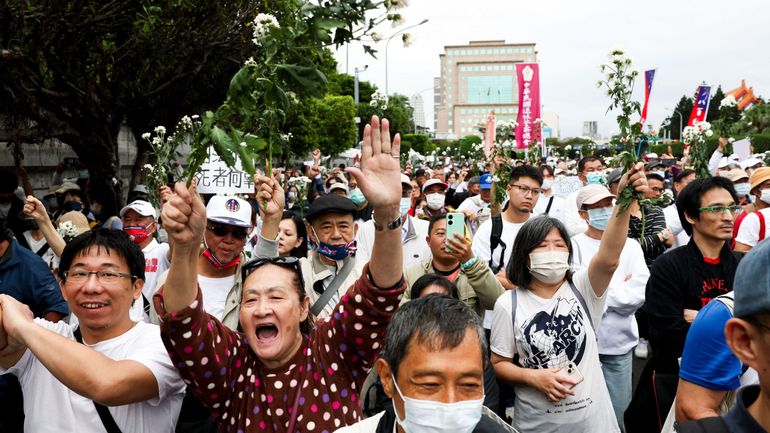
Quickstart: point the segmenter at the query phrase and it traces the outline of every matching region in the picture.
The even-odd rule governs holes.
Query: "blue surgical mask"
[[[599,230],[604,231],[612,214],[613,208],[611,207],[600,208],[590,209],[587,211],[589,218],[588,224],[593,227]]]
[[[411,207],[411,197],[402,197],[400,201],[400,214],[402,217],[408,213]]]
[[[587,184],[597,184],[606,186],[607,183],[606,174],[602,172],[591,172],[593,173],[588,173],[586,176]]]
[[[349,198],[356,206],[360,206],[364,204],[366,201],[366,199],[364,195],[360,189],[356,187],[349,191]]]
[[[737,184],[734,184],[734,186],[736,193],[739,197],[741,197],[749,195],[750,189],[750,184],[748,183],[741,183]]]
[[[84,170],[77,170],[77,175],[78,179],[85,179],[89,178],[89,171],[86,169],[82,169]]]

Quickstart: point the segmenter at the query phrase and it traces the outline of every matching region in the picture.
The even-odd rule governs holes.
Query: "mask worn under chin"
[[[124,233],[128,235],[134,243],[139,244],[145,241],[150,235],[148,232],[147,227],[139,226],[124,226],[123,229]]]
[[[531,253],[529,255],[530,263],[529,268],[531,275],[540,281],[546,284],[554,284],[560,281],[564,278],[569,267],[568,261],[569,253],[561,251],[547,251],[549,252]]]
[[[587,211],[589,218],[589,225],[599,230],[604,231],[612,214],[613,207],[605,207],[603,208],[590,209]]]
[[[426,201],[427,207],[433,210],[437,210],[444,206],[445,200],[445,195],[438,193],[433,193],[426,196]]]
[[[227,263],[222,262],[217,258],[213,252],[210,247],[206,247],[203,253],[204,257],[208,259],[209,261],[215,268],[219,270],[231,268],[238,265],[241,260],[240,255],[231,261]]]
[[[394,386],[404,403],[404,419],[400,419],[396,411],[396,420],[406,433],[468,433],[472,432],[481,419],[484,398],[476,400],[468,400],[451,403],[444,403],[435,401],[416,399],[403,396],[394,378],[393,379]],[[395,412],[395,401],[393,405]]]
[[[362,192],[359,188],[353,188],[349,193],[349,197],[352,202],[357,206],[361,206],[362,205],[366,202],[366,198]]]
[[[402,197],[400,201],[400,214],[402,217],[406,215],[409,211],[411,207],[411,197]]]

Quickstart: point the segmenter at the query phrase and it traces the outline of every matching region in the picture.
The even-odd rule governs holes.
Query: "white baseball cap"
[[[151,203],[143,200],[135,200],[126,206],[122,208],[119,214],[122,219],[128,210],[133,210],[142,216],[151,216],[155,219],[157,219],[157,215],[155,210]]]
[[[348,185],[345,184],[340,182],[335,182],[337,183],[334,183],[329,186],[329,190],[330,192],[336,189],[339,189],[345,191],[345,193],[349,193],[349,189]]]
[[[215,195],[210,200],[206,208],[207,219],[215,222],[242,227],[252,227],[251,220],[251,204],[247,201],[241,198],[233,196],[225,196]]]

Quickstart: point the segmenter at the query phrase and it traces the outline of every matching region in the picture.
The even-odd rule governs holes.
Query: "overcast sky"
[[[757,0],[707,1],[659,0],[637,1],[565,1],[543,0],[526,2],[502,0],[409,0],[409,6],[401,11],[407,22],[395,30],[389,26],[378,29],[386,38],[399,30],[427,18],[430,22],[409,31],[415,38],[412,46],[404,48],[398,36],[392,39],[388,49],[389,92],[410,95],[420,92],[425,102],[426,122],[433,128],[432,79],[439,75],[439,55],[446,45],[466,44],[471,40],[503,39],[510,43],[535,42],[541,69],[541,86],[544,111],[558,113],[562,137],[582,135],[582,121],[597,119],[602,136],[618,131],[613,114],[604,115],[609,99],[595,84],[602,77],[597,66],[608,61],[607,54],[615,46],[624,49],[640,71],[657,68],[647,121],[657,128],[683,94],[693,94],[701,81],[728,90],[739,86],[741,79],[754,88],[755,94],[770,97],[770,3]],[[366,55],[358,42],[336,51],[340,71],[353,74],[354,67],[370,66],[359,78],[375,83],[384,92],[385,84],[385,39],[377,44],[378,58]],[[639,101],[643,99],[643,79],[641,74],[634,93]]]

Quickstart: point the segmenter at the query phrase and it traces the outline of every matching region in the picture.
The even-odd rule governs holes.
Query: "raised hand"
[[[2,326],[7,335],[8,349],[10,351],[19,345],[23,340],[24,332],[24,326],[34,323],[32,311],[24,304],[9,295],[2,294],[0,297],[0,308],[2,311]]]
[[[618,190],[619,194],[628,186],[632,187],[636,191],[643,194],[647,192],[648,188],[646,176],[644,170],[644,165],[642,162],[638,162],[630,169],[625,173],[623,175],[619,181]]]
[[[275,216],[281,216],[285,206],[285,193],[278,180],[264,176],[255,175],[254,178],[256,197],[260,212],[267,218]]]
[[[197,249],[202,240],[206,222],[206,210],[194,184],[187,188],[184,182],[176,182],[174,192],[169,198],[162,211],[162,220],[169,237],[169,241],[173,244],[175,250],[187,247]]]
[[[23,213],[28,216],[32,218],[39,223],[49,221],[50,219],[46,210],[43,204],[38,199],[31,195],[28,195],[25,200],[25,203],[23,209]]]
[[[362,154],[360,164],[362,168],[348,167],[345,171],[356,178],[359,187],[373,208],[395,208],[397,213],[401,196],[400,163],[399,155],[400,149],[400,135],[396,134],[392,142],[390,138],[389,123],[387,119],[383,119],[381,126],[378,116],[373,116],[370,124],[366,125],[363,134]]]

